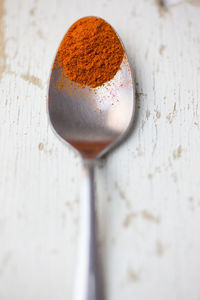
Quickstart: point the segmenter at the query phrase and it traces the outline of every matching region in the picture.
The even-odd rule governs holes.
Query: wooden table
[[[73,278],[78,212],[78,195],[80,179],[81,161],[78,155],[70,148],[65,146],[54,136],[48,123],[46,107],[48,80],[52,62],[58,46],[68,27],[80,17],[90,15],[101,16],[113,25],[123,40],[130,58],[137,88],[137,108],[134,125],[129,139],[99,163],[96,174],[96,184],[99,231],[99,244],[106,295],[108,300],[170,300],[200,300],[200,294],[200,87],[200,1],[183,1],[178,5],[165,9],[157,1],[149,0],[132,1],[96,0],[53,1],[41,0],[30,1],[20,0],[6,0],[0,4],[0,266],[0,300],[59,300],[70,299]]]

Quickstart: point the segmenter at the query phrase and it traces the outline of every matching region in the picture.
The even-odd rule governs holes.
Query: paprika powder
[[[120,68],[124,54],[124,50],[118,37],[112,27],[102,19],[97,17],[84,17],[75,22],[70,28],[64,37],[58,50],[57,62],[59,67],[61,67],[63,76],[66,77],[72,81],[84,86],[88,86],[92,88],[98,87],[112,79]]]

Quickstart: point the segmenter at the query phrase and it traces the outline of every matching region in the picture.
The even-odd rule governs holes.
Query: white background
[[[170,300],[200,300],[200,116],[200,1],[185,1],[166,10],[159,5],[159,1],[148,0],[104,0],[100,1],[88,0],[62,0],[58,1],[38,0],[33,1],[19,0],[7,0],[0,3],[0,300],[59,300],[70,299],[73,277],[78,208],[78,195],[80,179],[81,163],[79,156],[70,148],[63,145],[54,135],[49,126],[46,113],[46,104],[48,80],[52,62],[58,46],[65,32],[72,23],[82,16],[93,15],[103,17],[117,30],[125,45],[131,62],[137,89],[137,110],[133,129],[128,140],[98,164],[96,178],[99,230],[99,244],[106,295],[108,300]]]

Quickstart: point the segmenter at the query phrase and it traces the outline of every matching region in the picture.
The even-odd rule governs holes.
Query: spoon
[[[69,144],[79,152],[83,160],[83,172],[80,193],[80,217],[76,266],[76,271],[74,293],[74,300],[103,300],[102,290],[99,278],[96,237],[95,210],[94,179],[94,167],[97,159],[107,152],[125,136],[133,118],[135,107],[135,101],[134,84],[129,64],[127,58],[126,51],[124,55],[120,68],[112,80],[102,86],[91,89],[87,86],[83,89],[80,85],[74,82],[72,84],[66,77],[62,78],[62,72],[60,68],[52,68],[49,85],[48,104],[48,110],[50,122],[55,133],[64,143]],[[61,78],[61,88],[57,88]],[[57,53],[54,63],[57,61]]]

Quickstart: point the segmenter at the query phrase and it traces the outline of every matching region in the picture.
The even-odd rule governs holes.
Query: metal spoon
[[[76,272],[74,294],[74,300],[102,300],[102,290],[100,286],[97,258],[97,251],[95,227],[94,171],[94,166],[97,158],[105,153],[125,135],[130,125],[133,118],[135,107],[135,100],[134,85],[129,65],[126,54],[125,53],[120,69],[114,77],[109,83],[94,89],[82,88],[76,83],[71,84],[66,78],[62,78],[62,73],[60,69],[53,68],[51,74],[49,86],[48,105],[48,111],[51,124],[55,133],[64,143],[72,145],[81,154],[83,161],[83,174],[80,197],[80,223],[78,241],[77,265]],[[58,59],[56,55],[55,62]]]

